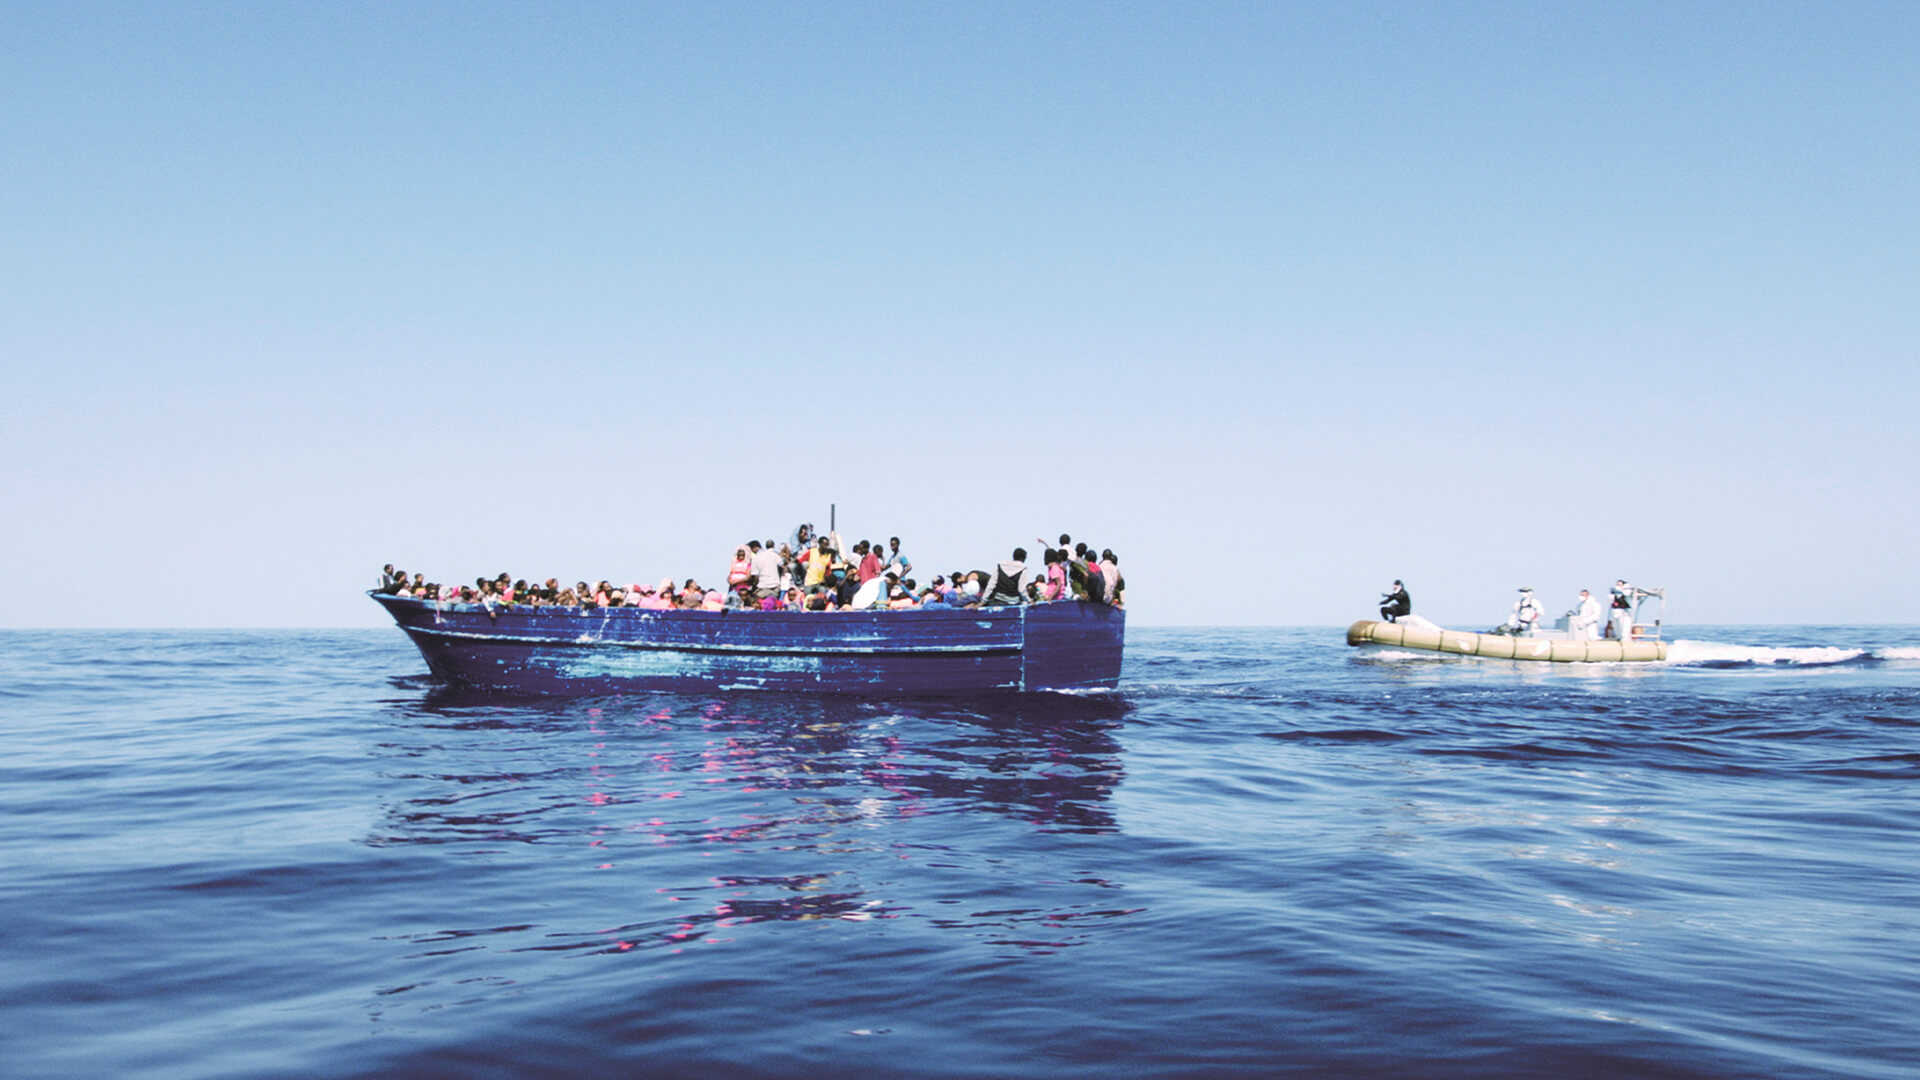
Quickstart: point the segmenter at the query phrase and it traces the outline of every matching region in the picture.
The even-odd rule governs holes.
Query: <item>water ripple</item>
[[[1916,1076],[1910,1018],[1920,1014],[1920,876],[1911,853],[1920,818],[1905,783],[1920,777],[1920,632],[1895,628],[1755,628],[1687,632],[1700,662],[1591,670],[1369,657],[1344,649],[1337,631],[1135,631],[1121,694],[924,702],[649,693],[570,701],[516,700],[438,688],[400,636],[389,632],[0,634],[0,698],[8,713],[0,895],[0,1030],[12,1076],[534,1075],[1249,1076]]]

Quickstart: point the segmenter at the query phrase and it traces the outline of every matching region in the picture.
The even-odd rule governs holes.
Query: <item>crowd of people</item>
[[[1056,546],[1041,540],[1042,565],[1029,567],[1027,549],[1019,547],[989,570],[953,571],[920,585],[897,536],[883,544],[863,539],[848,546],[835,531],[817,535],[810,524],[801,524],[785,542],[752,540],[736,547],[721,586],[703,587],[696,578],[620,585],[604,580],[563,585],[556,577],[533,583],[506,573],[457,586],[425,581],[424,575],[384,566],[378,593],[441,602],[476,603],[492,609],[505,605],[594,609],[624,607],[654,610],[846,611],[937,607],[966,608],[1073,600],[1124,606],[1124,582],[1113,550],[1095,548],[1061,533]]]

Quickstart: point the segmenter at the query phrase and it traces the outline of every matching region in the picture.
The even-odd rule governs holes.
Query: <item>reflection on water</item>
[[[544,840],[570,830],[550,813],[585,802],[666,842],[736,842],[787,836],[801,824],[980,810],[1007,814],[1054,831],[1106,831],[1115,827],[1107,801],[1123,774],[1114,732],[1130,707],[1119,697],[1048,697],[1019,701],[866,702],[847,699],[689,698],[608,698],[512,705],[439,691],[413,703],[396,703],[396,731],[429,734],[432,739],[387,741],[381,749],[399,759],[467,760],[471,769],[391,772],[394,779],[433,785],[389,807],[390,833],[372,838],[374,844]],[[704,816],[697,830],[658,817],[662,806],[717,786],[732,795],[761,795],[741,802],[736,819],[721,825]]]
[[[1870,650],[1876,659],[1796,668],[1651,666],[1630,671],[1356,662],[1338,632],[1140,629],[1121,696],[915,702],[650,695],[553,702],[453,695],[387,673],[419,669],[418,652],[396,632],[0,634],[0,698],[8,703],[0,903],[0,1037],[9,1077],[168,1075],[475,1076],[998,1076],[1052,1080],[1140,1076],[1514,1077],[1914,1077],[1920,923],[1915,917],[1920,629],[1731,629],[1720,639],[1757,648]]]
[[[953,877],[945,887],[961,898],[994,885],[1005,861],[952,841],[972,827],[954,818],[981,814],[1020,834],[1117,832],[1110,797],[1124,775],[1115,733],[1131,708],[1121,697],[1040,695],[1020,698],[884,701],[828,697],[638,695],[526,702],[438,687],[389,702],[385,813],[365,842],[374,848],[441,844],[452,857],[482,860],[548,858],[554,873],[592,873],[613,917],[593,927],[546,925],[535,919],[389,935],[418,960],[474,951],[591,954],[680,949],[735,940],[729,933],[753,924],[897,919],[909,910],[885,880],[901,871]],[[1111,881],[1088,878],[1066,884],[1077,898],[1033,910],[954,902],[961,910],[919,913],[927,926],[974,933],[987,943],[1043,952],[1073,944],[1081,924],[1119,918],[1135,911],[1113,902]]]

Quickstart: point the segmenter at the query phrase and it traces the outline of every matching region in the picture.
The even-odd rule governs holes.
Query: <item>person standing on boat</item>
[[[805,562],[803,585],[809,591],[821,586],[827,581],[833,560],[833,554],[828,539],[820,538]]]
[[[986,588],[982,606],[1016,605],[1023,602],[1024,595],[1023,588],[1026,569],[1024,561],[1027,555],[1025,548],[1016,547],[1012,553],[1012,558],[998,563],[995,569],[991,585]]]
[[[1068,575],[1065,561],[1071,556],[1065,549],[1048,549],[1044,556],[1045,585],[1042,594],[1045,600],[1056,601],[1064,599],[1068,593]]]
[[[1575,640],[1595,640],[1599,638],[1599,630],[1602,620],[1602,610],[1599,603],[1588,590],[1582,589],[1575,608],[1568,612],[1571,637]]]
[[[1383,601],[1380,607],[1381,617],[1388,622],[1395,622],[1399,618],[1411,614],[1411,602],[1409,594],[1400,580],[1395,579],[1391,590],[1383,594]]]
[[[1074,599],[1085,599],[1087,595],[1087,586],[1085,562],[1085,544],[1077,544],[1072,552],[1062,557],[1068,572],[1069,589]]]
[[[788,544],[781,544],[777,553],[781,570],[778,590],[779,596],[784,597],[793,586],[801,568],[794,550]]]
[[[1109,549],[1102,549],[1101,555],[1100,568],[1105,584],[1106,601],[1113,606],[1123,606],[1122,591],[1124,583],[1117,565],[1117,556]]]
[[[757,542],[749,542],[750,558],[753,576],[758,579],[751,599],[757,602],[777,593],[780,574],[780,555],[769,545],[762,545]]]
[[[1043,538],[1037,538],[1037,542],[1041,545],[1044,566],[1046,555],[1051,554],[1055,555],[1057,563],[1064,568],[1072,558],[1073,552],[1071,547],[1072,541],[1071,536],[1065,532],[1059,535],[1058,546],[1051,545]]]
[[[857,564],[856,575],[861,585],[880,575],[881,570],[881,560],[875,547],[869,540],[861,540],[854,545],[853,553],[859,556]]]
[[[902,553],[900,538],[896,536],[889,538],[888,549],[883,567],[881,572],[897,574],[901,580],[906,580],[911,570],[911,561]]]
[[[1081,570],[1080,581],[1084,591],[1080,598],[1089,603],[1106,603],[1109,599],[1108,582],[1101,570],[1096,552],[1089,546],[1085,551],[1077,554],[1075,564]]]
[[[1544,614],[1544,610],[1535,598],[1531,587],[1519,587],[1520,596],[1513,606],[1512,613],[1506,625],[1507,632],[1514,634],[1523,634],[1537,628],[1539,621]]]
[[[1631,636],[1633,613],[1633,604],[1637,590],[1623,579],[1617,579],[1611,591],[1608,636],[1623,642],[1628,640]]]

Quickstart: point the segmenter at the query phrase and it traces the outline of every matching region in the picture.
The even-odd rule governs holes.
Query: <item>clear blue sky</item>
[[[847,533],[902,536],[923,568],[985,565],[1016,543],[1065,529],[1120,552],[1137,623],[1345,624],[1403,577],[1424,614],[1461,626],[1497,622],[1520,583],[1559,601],[1620,576],[1671,588],[1676,622],[1914,622],[1920,603],[1915,416],[1920,393],[1920,4],[1361,4],[0,4],[0,562],[11,582],[0,626],[373,626],[384,617],[359,594],[387,560],[434,576],[718,577],[735,543],[839,510]]]

